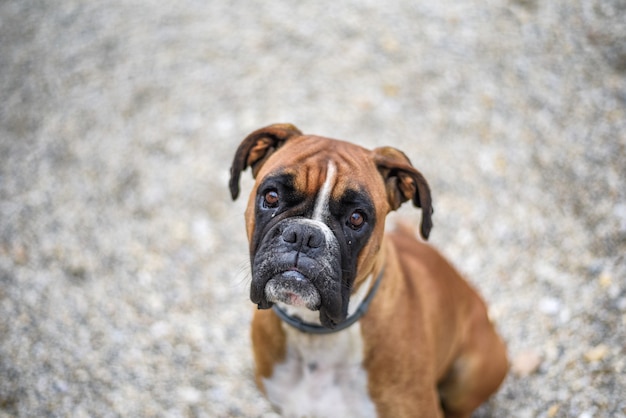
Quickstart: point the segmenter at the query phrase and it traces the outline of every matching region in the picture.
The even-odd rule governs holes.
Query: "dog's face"
[[[427,183],[401,152],[387,147],[370,151],[351,143],[313,136],[304,136],[292,125],[274,125],[254,132],[240,145],[231,168],[231,193],[235,199],[239,191],[239,174],[248,166],[252,167],[256,182],[249,199],[246,215],[252,269],[251,300],[263,310],[278,302],[318,310],[321,324],[331,329],[346,318],[349,297],[355,281],[363,280],[371,270],[381,244],[386,214],[410,198],[423,209],[422,236],[427,237],[430,229],[431,201]]]

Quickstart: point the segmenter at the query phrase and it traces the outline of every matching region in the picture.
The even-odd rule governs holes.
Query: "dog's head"
[[[432,204],[428,184],[403,153],[391,147],[378,148],[371,151],[351,143],[315,136],[304,135],[291,124],[276,124],[257,130],[244,139],[236,152],[231,169],[230,189],[233,200],[239,195],[239,176],[249,166],[256,180],[245,215],[252,267],[251,300],[263,310],[279,302],[318,311],[321,325],[332,328],[346,318],[350,294],[354,283],[370,273],[381,245],[386,215],[407,200],[422,208],[421,234],[426,239],[431,229]]]

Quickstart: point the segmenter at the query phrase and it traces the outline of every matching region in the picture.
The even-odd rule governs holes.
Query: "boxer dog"
[[[230,189],[233,199],[238,198],[240,173],[249,166],[256,180],[245,213],[252,274],[250,298],[258,307],[251,323],[257,385],[282,416],[294,417],[467,417],[499,387],[509,369],[505,346],[489,320],[484,301],[438,252],[405,227],[386,235],[384,229],[387,214],[409,200],[422,211],[420,234],[426,240],[431,230],[432,200],[427,181],[402,152],[389,146],[370,150],[350,143],[312,135],[304,135],[291,124],[276,124],[257,130],[245,138],[237,150],[231,169]]]

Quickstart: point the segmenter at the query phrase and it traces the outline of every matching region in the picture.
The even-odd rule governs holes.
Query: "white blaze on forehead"
[[[334,182],[336,174],[336,166],[332,161],[328,161],[327,172],[326,178],[322,187],[319,192],[316,202],[312,219],[318,221],[323,221],[324,217],[329,213],[329,208],[328,206],[332,189]]]

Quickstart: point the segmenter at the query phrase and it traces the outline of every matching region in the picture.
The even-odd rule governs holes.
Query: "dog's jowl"
[[[231,169],[230,191],[234,200],[239,194],[239,177],[248,166],[256,180],[248,201],[245,222],[249,243],[252,277],[249,297],[257,307],[251,327],[257,385],[279,412],[288,417],[466,417],[498,389],[508,370],[505,346],[488,319],[484,301],[435,249],[425,242],[431,230],[433,209],[430,188],[425,178],[401,151],[388,146],[371,150],[346,142],[302,133],[291,124],[276,124],[258,130],[246,137],[237,150]],[[386,234],[384,230],[386,215],[408,201],[421,210],[420,238],[406,225]]]

